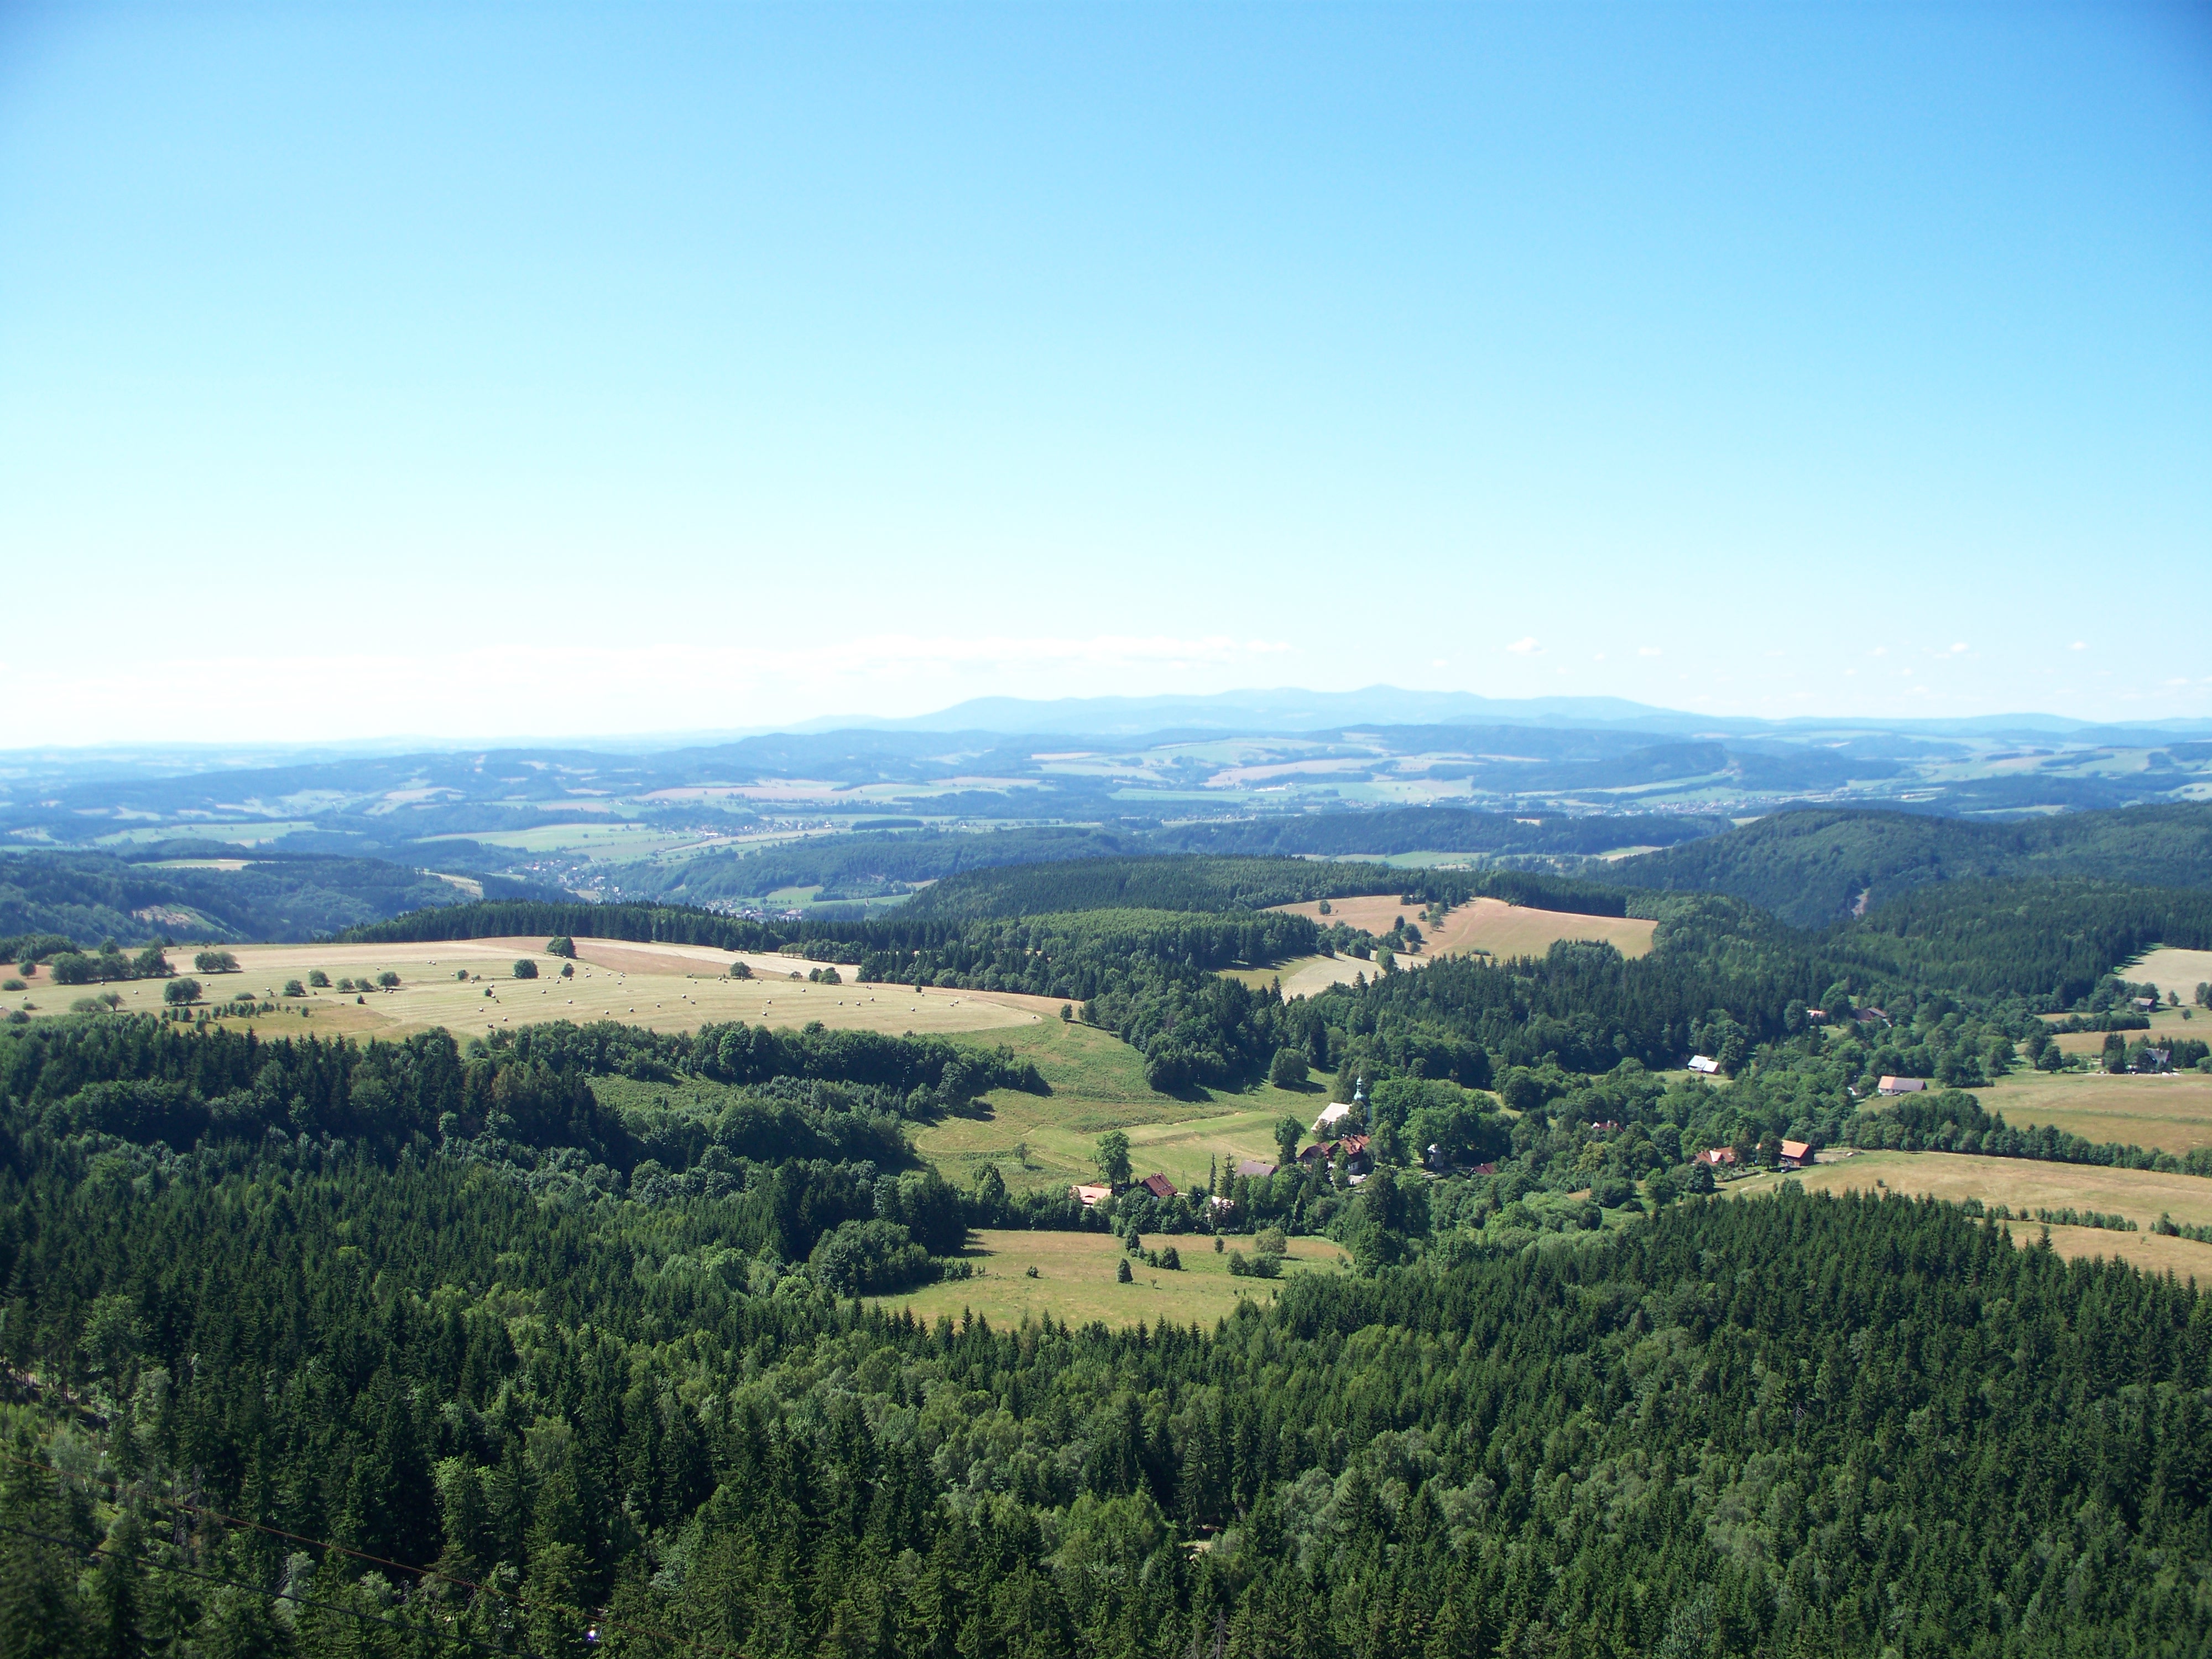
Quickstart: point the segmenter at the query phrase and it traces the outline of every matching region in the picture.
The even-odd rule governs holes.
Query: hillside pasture
[[[1425,940],[1422,957],[1485,951],[1498,958],[1542,955],[1559,940],[1601,940],[1613,945],[1625,957],[1642,957],[1652,950],[1655,921],[1589,915],[1513,905],[1483,896],[1453,908],[1443,923],[1432,928],[1422,923]],[[1418,922],[1420,906],[1403,903],[1397,895],[1330,899],[1330,914],[1322,916],[1316,900],[1275,908],[1310,917],[1326,926],[1338,921],[1376,936],[1389,932],[1400,916]],[[1351,968],[1372,971],[1369,964],[1354,962]]]
[[[1096,1178],[1095,1152],[1099,1136],[1116,1128],[1128,1134],[1136,1174],[1163,1172],[1185,1190],[1206,1180],[1211,1159],[1230,1165],[1242,1158],[1275,1158],[1273,1125],[1285,1115],[1309,1124],[1327,1102],[1328,1091],[1318,1082],[1302,1092],[1261,1085],[1243,1092],[1202,1092],[1184,1098],[1158,1094],[1144,1081],[1142,1056],[1110,1032],[1053,1018],[982,1034],[979,1040],[1005,1043],[1038,1067],[1053,1091],[1044,1097],[1003,1090],[987,1097],[989,1115],[951,1117],[917,1128],[912,1135],[918,1151],[963,1186],[986,1164],[995,1165],[1010,1188],[1059,1188]]]
[[[969,1311],[999,1328],[1012,1328],[1045,1315],[1074,1324],[1212,1326],[1246,1297],[1264,1306],[1282,1282],[1230,1275],[1226,1253],[1216,1255],[1208,1235],[1145,1235],[1141,1242],[1149,1249],[1174,1245],[1183,1265],[1178,1272],[1152,1268],[1127,1256],[1120,1240],[1105,1233],[990,1231],[972,1234],[965,1257],[982,1270],[980,1277],[943,1282],[879,1301],[887,1310],[908,1310],[927,1322],[944,1316],[957,1322]],[[1304,1272],[1336,1271],[1346,1253],[1327,1239],[1301,1237],[1291,1239],[1284,1277]],[[1131,1259],[1134,1281],[1126,1285],[1116,1282],[1116,1262]],[[1231,1237],[1227,1246],[1252,1254],[1251,1239]]]
[[[2168,1271],[2212,1287],[2212,1245],[2154,1234],[2148,1230],[2163,1212],[2184,1224],[2212,1225],[2212,1179],[2139,1170],[1950,1153],[1868,1152],[1789,1175],[1760,1174],[1725,1183],[1723,1191],[1737,1197],[1775,1191],[1783,1179],[1801,1181],[1808,1190],[1888,1193],[1955,1201],[1971,1198],[2007,1206],[2017,1214],[2041,1208],[2098,1212],[2124,1216],[2142,1229],[2136,1233],[2056,1224],[2049,1229],[2054,1248],[2070,1257],[2124,1259],[2153,1272]],[[2016,1242],[2030,1243],[2043,1231],[2042,1223],[2010,1223]]]
[[[2212,1017],[2201,1009],[2164,1007],[2149,1015],[2148,1030],[2129,1030],[2118,1033],[2130,1044],[2147,1036],[2156,1041],[2184,1036],[2212,1042]],[[2101,1053],[2107,1034],[2100,1031],[2059,1032],[2052,1039],[2062,1053],[2076,1055],[2095,1055]]]
[[[343,994],[331,988],[285,1000],[280,1012],[229,1022],[281,1035],[302,1031],[389,1039],[443,1025],[461,1037],[548,1020],[616,1020],[660,1031],[687,1031],[704,1024],[734,1021],[794,1027],[818,1019],[830,1026],[927,1034],[984,1033],[1040,1024],[1057,1012],[1059,1003],[1007,994],[885,986],[809,984],[803,976],[819,963],[774,955],[734,955],[707,947],[579,938],[574,978],[559,978],[563,959],[545,954],[543,937],[402,944],[231,946],[241,970],[234,974],[194,974],[189,948],[169,952],[180,971],[200,981],[205,1002],[276,991],[320,968],[333,981],[397,972],[402,982],[396,990]],[[85,987],[54,987],[42,975],[26,994],[40,1017],[64,1012],[79,996],[112,990],[123,998],[121,1012],[157,1012],[167,981],[153,980]],[[512,966],[520,957],[536,962],[538,978],[516,979]],[[754,971],[750,981],[727,978],[729,963],[742,958]]]
[[[2178,1155],[2212,1145],[2212,1075],[2198,1073],[2136,1076],[2087,1073],[2042,1073],[2021,1071],[1975,1094],[1985,1110],[2001,1113],[2013,1127],[2051,1126],[2090,1140],[2154,1148]]]

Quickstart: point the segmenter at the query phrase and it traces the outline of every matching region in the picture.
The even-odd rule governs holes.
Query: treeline
[[[0,1176],[0,1270],[13,1298],[0,1338],[13,1373],[100,1403],[62,1474],[34,1454],[9,1462],[0,1628],[37,1638],[11,1651],[136,1651],[155,1637],[219,1652],[323,1655],[736,1651],[1322,1659],[1356,1655],[2201,1652],[2210,1645],[2212,1311],[2197,1291],[2115,1263],[2069,1262],[1941,1206],[1824,1197],[1697,1206],[1571,1247],[1284,1283],[1271,1310],[1248,1306],[1213,1332],[921,1322],[832,1300],[805,1277],[730,1262],[722,1206],[558,1208],[455,1169],[269,1157],[141,1179],[64,1151]],[[248,1528],[170,1504],[181,1491]]]
[[[641,1153],[621,1115],[603,1107],[588,1085],[593,1075],[665,1079],[680,1073],[727,1085],[755,1085],[778,1079],[860,1085],[893,1115],[930,1116],[996,1088],[1045,1091],[1036,1069],[1010,1054],[927,1037],[895,1038],[874,1032],[708,1024],[692,1035],[661,1035],[617,1024],[534,1025],[461,1046],[441,1030],[391,1042],[289,1036],[266,1041],[252,1031],[194,1030],[148,1018],[40,1022],[0,1032],[0,1096],[24,1127],[61,1135],[91,1133],[187,1152],[205,1139],[251,1141],[271,1133],[357,1142],[387,1160],[410,1144],[472,1139],[487,1134],[533,1149],[576,1149],[594,1163],[626,1171]]]
[[[1593,883],[1513,871],[1398,870],[1386,865],[1300,859],[1190,856],[1170,859],[1108,860],[974,872],[937,884],[904,908],[915,915],[993,918],[1103,908],[1137,908],[1196,911],[1254,909],[1319,899],[1397,893],[1416,904],[1458,903],[1480,896],[1581,914],[1625,915],[1631,895]]]
[[[487,901],[417,910],[380,922],[350,927],[337,935],[337,943],[429,942],[536,934],[696,945],[732,951],[774,951],[796,933],[692,907],[576,902]]]
[[[816,886],[843,890],[890,883],[927,883],[975,869],[1008,865],[1131,856],[1147,851],[1134,835],[1122,831],[1070,826],[1018,827],[973,834],[916,827],[902,830],[820,837],[751,852],[708,854],[679,860],[649,860],[616,866],[605,876],[617,890],[677,903],[708,904],[761,896],[785,888]]]

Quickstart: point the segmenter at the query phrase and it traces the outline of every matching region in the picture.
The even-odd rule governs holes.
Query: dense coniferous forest
[[[473,1166],[293,1142],[161,1156],[33,1133],[11,1144],[0,1246],[10,1365],[76,1402],[56,1456],[20,1438],[9,1454],[0,1620],[12,1652],[579,1653],[582,1650],[1064,1654],[2197,1653],[2212,1637],[2203,1574],[2212,1558],[2212,1310],[2201,1295],[2116,1266],[2069,1265],[1942,1206],[1803,1198],[1683,1209],[1641,1228],[1340,1279],[1302,1279],[1212,1333],[921,1324],[872,1314],[739,1249],[751,1231],[736,1200],[550,1202]]]
[[[1990,823],[1899,811],[1807,808],[1779,811],[1710,838],[1620,862],[1608,878],[1644,888],[1723,892],[1758,905],[1799,926],[1815,926],[1843,917],[1857,907],[1878,907],[1926,884],[1966,878],[2077,878],[2123,881],[2162,888],[2212,888],[2212,807],[2191,804],[2149,805]]]

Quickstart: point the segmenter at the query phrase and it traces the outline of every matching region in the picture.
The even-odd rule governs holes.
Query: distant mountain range
[[[2058,715],[2033,713],[1912,720],[1809,717],[1780,720],[1689,713],[1612,697],[1489,698],[1469,693],[1420,691],[1380,684],[1347,692],[1316,692],[1297,688],[1236,690],[1206,696],[1112,696],[1046,700],[991,697],[969,700],[928,714],[902,719],[859,716],[830,717],[791,726],[796,733],[848,730],[895,730],[1126,737],[1184,729],[1286,733],[1334,730],[1370,723],[1398,726],[1517,726],[1616,729],[1680,735],[1875,731],[1936,736],[2072,736],[2086,733],[2212,734],[2212,719],[2184,719],[2110,726]]]

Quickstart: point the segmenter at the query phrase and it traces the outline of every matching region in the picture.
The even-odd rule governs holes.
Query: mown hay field
[[[1626,957],[1642,957],[1652,950],[1656,921],[1640,919],[1587,915],[1513,905],[1492,898],[1477,898],[1456,907],[1433,929],[1424,922],[1424,957],[1486,951],[1497,958],[1543,955],[1553,943],[1565,939],[1602,940],[1613,944]],[[1321,915],[1319,900],[1276,907],[1283,911],[1310,916],[1325,924],[1340,922],[1377,936],[1389,931],[1399,917],[1419,922],[1419,906],[1405,904],[1396,895],[1331,899],[1329,915]],[[1371,972],[1371,964],[1352,962],[1348,967]]]
[[[612,1019],[669,1033],[732,1020],[793,1027],[812,1022],[892,1033],[981,1034],[1039,1024],[1057,1012],[1059,1003],[1007,994],[891,986],[808,984],[804,975],[819,963],[778,956],[737,955],[705,947],[579,939],[574,977],[560,978],[562,959],[544,952],[545,939],[532,937],[392,945],[241,945],[228,947],[240,963],[236,974],[198,974],[187,947],[168,953],[181,974],[198,979],[209,1002],[273,992],[319,968],[334,981],[398,973],[398,989],[344,994],[330,988],[283,1001],[280,1012],[229,1022],[281,1035],[306,1031],[389,1039],[442,1025],[463,1037],[543,1021]],[[110,990],[122,996],[122,1012],[157,1012],[167,981],[137,981],[106,986],[55,987],[42,974],[27,994],[40,1016],[65,1012],[79,997]],[[538,968],[536,980],[515,979],[513,963],[526,957]],[[744,960],[756,976],[745,981],[726,976],[732,961]]]
[[[2160,946],[2117,970],[2129,982],[2155,984],[2160,991],[2178,993],[2184,1004],[2191,1000],[2196,985],[2212,982],[2212,951]]]
[[[1801,1181],[1808,1190],[1891,1193],[1957,1201],[1970,1198],[2008,1206],[2017,1215],[2044,1207],[2121,1215],[2137,1223],[2138,1232],[2055,1224],[2049,1229],[2054,1248],[2070,1256],[2124,1259],[2154,1272],[2168,1271],[2212,1287],[2212,1244],[2152,1234],[2148,1229],[2164,1212],[2180,1224],[2212,1226],[2212,1179],[2094,1166],[1948,1153],[1868,1152],[1789,1175],[1760,1174],[1724,1183],[1723,1190],[1734,1197],[1774,1192],[1783,1180]],[[2010,1223],[2016,1241],[2030,1243],[2044,1231],[2040,1223]]]
[[[2212,1145],[2212,1074],[2195,1073],[2135,1076],[2089,1073],[2045,1073],[2019,1072],[1975,1094],[1984,1110],[2002,1114],[2013,1127],[2052,1126],[2095,1142],[2136,1146],[2179,1154]]]
[[[966,1258],[982,1269],[981,1277],[943,1282],[880,1301],[888,1310],[909,1310],[926,1321],[945,1316],[957,1322],[969,1311],[1003,1329],[1045,1315],[1075,1324],[1212,1326],[1245,1297],[1264,1306],[1282,1282],[1231,1275],[1225,1253],[1217,1255],[1207,1235],[1146,1235],[1141,1242],[1149,1249],[1174,1245],[1183,1264],[1179,1272],[1153,1268],[1127,1256],[1120,1239],[1103,1233],[990,1231],[973,1234]],[[1340,1271],[1346,1253],[1326,1238],[1291,1238],[1284,1277],[1304,1272]],[[1116,1282],[1116,1262],[1132,1260],[1133,1283]],[[1250,1237],[1230,1237],[1225,1245],[1253,1254]]]

